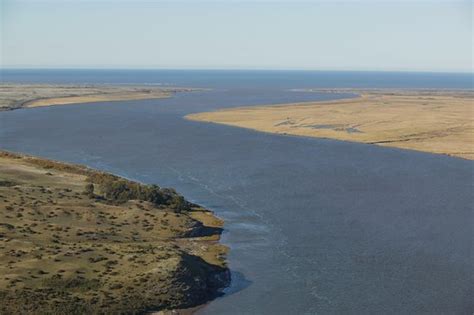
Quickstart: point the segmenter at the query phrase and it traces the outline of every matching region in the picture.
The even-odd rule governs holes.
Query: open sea
[[[233,127],[183,120],[185,114],[229,107],[344,98],[352,94],[296,92],[292,89],[315,88],[398,88],[473,89],[473,74],[354,72],[151,70],[4,70],[0,70],[1,82],[100,84],[150,84],[154,85],[210,88],[206,91],[180,93],[168,99],[110,102],[14,110],[0,113],[0,148],[55,159],[84,164],[143,182],[174,187],[188,199],[209,208],[226,221],[222,242],[231,248],[228,258],[233,280],[225,295],[199,310],[199,314],[472,314],[474,310],[474,227],[473,161],[433,154],[331,140],[267,134]]]

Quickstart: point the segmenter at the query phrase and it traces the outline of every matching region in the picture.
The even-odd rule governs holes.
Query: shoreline
[[[153,99],[168,98],[176,93],[185,92],[200,91],[205,89],[192,88],[152,86],[146,85],[103,85],[65,84],[16,84],[4,83],[0,85],[0,111],[5,111],[23,108],[30,108],[88,103]]]
[[[0,277],[0,300],[4,311],[11,309],[59,310],[57,305],[42,305],[44,299],[52,303],[52,297],[43,296],[62,289],[67,295],[60,295],[58,302],[62,310],[66,307],[91,311],[100,309],[99,305],[115,306],[117,311],[130,311],[142,313],[189,314],[197,307],[201,307],[222,294],[221,290],[230,284],[230,272],[226,264],[225,258],[228,248],[219,243],[223,222],[210,211],[187,201],[171,189],[143,184],[81,165],[72,164],[0,150],[0,193],[4,210],[0,214],[0,261],[9,260],[2,263],[2,273],[6,279]],[[118,183],[141,192],[150,191],[150,195],[126,196],[110,191],[110,187],[117,187]],[[131,253],[142,246],[154,247],[151,254],[143,250],[130,261]],[[21,252],[19,260],[8,258],[11,251]],[[24,235],[17,231],[20,223],[28,228]],[[85,195],[83,186],[92,185],[92,193]],[[99,258],[106,261],[104,272],[100,272]],[[81,248],[74,259],[70,260],[67,253],[76,251]],[[85,287],[79,291],[71,281]],[[129,222],[132,215],[141,219]],[[70,217],[71,211],[75,213],[77,220]],[[55,226],[54,232],[48,232],[50,226]],[[78,229],[75,236],[68,231]],[[169,201],[155,200],[166,197]],[[8,214],[19,212],[17,217]],[[49,253],[51,245],[56,249]],[[38,273],[39,277],[30,275]]]
[[[474,133],[474,120],[465,121],[464,125],[436,130],[432,125],[425,129],[415,129],[392,134],[382,127],[371,131],[360,130],[360,126],[368,122],[348,121],[340,121],[329,116],[329,110],[321,113],[330,120],[315,119],[314,113],[305,114],[305,110],[331,105],[331,109],[344,110],[351,105],[374,105],[375,101],[388,105],[374,110],[382,112],[390,106],[390,98],[402,97],[414,97],[427,100],[446,97],[464,99],[465,103],[474,102],[474,89],[430,88],[410,89],[396,88],[305,88],[289,90],[293,92],[352,93],[353,96],[335,100],[315,101],[228,108],[214,111],[188,114],[184,118],[189,120],[220,124],[276,134],[328,139],[385,146],[451,156],[470,160],[474,160],[474,143],[465,139]],[[178,92],[187,92],[206,89],[158,87],[146,85],[88,85],[72,84],[68,85],[52,84],[18,84],[6,83],[0,85],[0,91],[7,89],[30,88],[53,89],[45,92],[50,96],[31,98],[16,94],[0,97],[0,111],[28,108],[103,102],[167,98]],[[435,143],[420,143],[429,138],[451,137],[453,141],[461,142],[450,146],[448,140]],[[474,108],[471,106],[456,118],[460,119],[472,116]],[[410,116],[412,108],[405,107],[398,115]],[[286,111],[287,117],[275,116],[273,111]],[[383,113],[374,121],[368,123],[377,123],[387,119]],[[83,95],[70,94],[64,95],[64,90],[71,94],[70,89]],[[444,124],[442,118],[432,124]],[[291,120],[290,115],[297,115],[296,121]],[[415,125],[420,122],[412,119],[411,124]],[[232,118],[236,115],[243,116],[238,119]],[[459,141],[455,135],[465,138]],[[34,89],[28,93],[38,94]],[[280,127],[291,124],[290,128]],[[436,146],[442,146],[450,148],[436,148]],[[367,114],[373,114],[374,108]],[[449,110],[444,113],[450,115]],[[468,148],[467,152],[462,150]]]
[[[474,90],[390,89],[302,89],[297,91],[333,93],[358,93],[354,97],[325,101],[317,101],[229,108],[210,112],[188,114],[184,118],[189,120],[219,124],[275,134],[309,137],[370,144],[451,156],[470,160],[474,160],[474,144],[471,138],[474,130],[472,117],[474,94]]]

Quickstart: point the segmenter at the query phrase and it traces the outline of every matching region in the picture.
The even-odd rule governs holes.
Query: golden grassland
[[[169,97],[176,92],[190,91],[195,89],[148,86],[110,85],[65,85],[43,84],[5,84],[0,84],[0,110],[10,110],[25,107],[37,107],[83,103],[94,102],[119,101],[163,98]]]
[[[142,189],[146,186],[84,167],[0,151],[0,314],[95,314],[136,313],[192,307],[206,302],[218,295],[218,289],[230,281],[224,258],[228,249],[218,243],[223,222],[201,207],[190,203],[185,210],[170,203],[157,204],[141,200],[115,200],[103,195],[103,178]]]
[[[360,97],[331,101],[234,108],[211,112],[192,114],[185,117],[191,120],[210,122],[246,128],[271,133],[326,138],[416,150],[459,157],[467,159],[474,159],[474,127],[473,123],[474,93],[468,90],[460,91],[426,90],[415,91],[399,90],[342,90],[342,92],[358,93]],[[341,92],[341,90],[327,90],[323,92]]]

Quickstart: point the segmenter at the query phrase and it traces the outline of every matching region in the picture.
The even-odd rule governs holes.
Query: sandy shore
[[[219,295],[219,288],[227,285],[230,280],[225,261],[226,247],[218,243],[223,222],[207,210],[186,201],[173,190],[145,185],[84,167],[0,151],[0,314],[22,313],[27,314],[139,313],[154,310],[188,309],[205,303]]]
[[[326,138],[416,150],[459,157],[467,159],[474,159],[474,91],[464,91],[422,90],[417,91],[397,90],[360,90],[347,89],[343,90],[326,90],[322,92],[349,92],[359,94],[356,98],[332,101],[235,108],[211,112],[192,114],[185,117],[191,120],[210,122],[246,128],[271,133]]]
[[[180,92],[191,91],[196,89],[149,86],[93,85],[66,85],[44,84],[0,84],[0,110],[10,110],[27,107],[37,107],[61,105],[95,102],[120,101],[131,100],[154,99],[170,97],[173,93]]]

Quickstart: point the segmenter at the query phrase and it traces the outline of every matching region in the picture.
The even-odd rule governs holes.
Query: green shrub
[[[191,205],[180,195],[173,189],[167,188],[161,188],[157,185],[146,185],[121,178],[113,175],[102,173],[97,173],[89,175],[88,180],[91,184],[97,184],[99,187],[103,197],[107,200],[119,203],[123,203],[132,200],[138,200],[150,202],[157,206],[163,205],[168,206],[178,212],[189,210]]]

